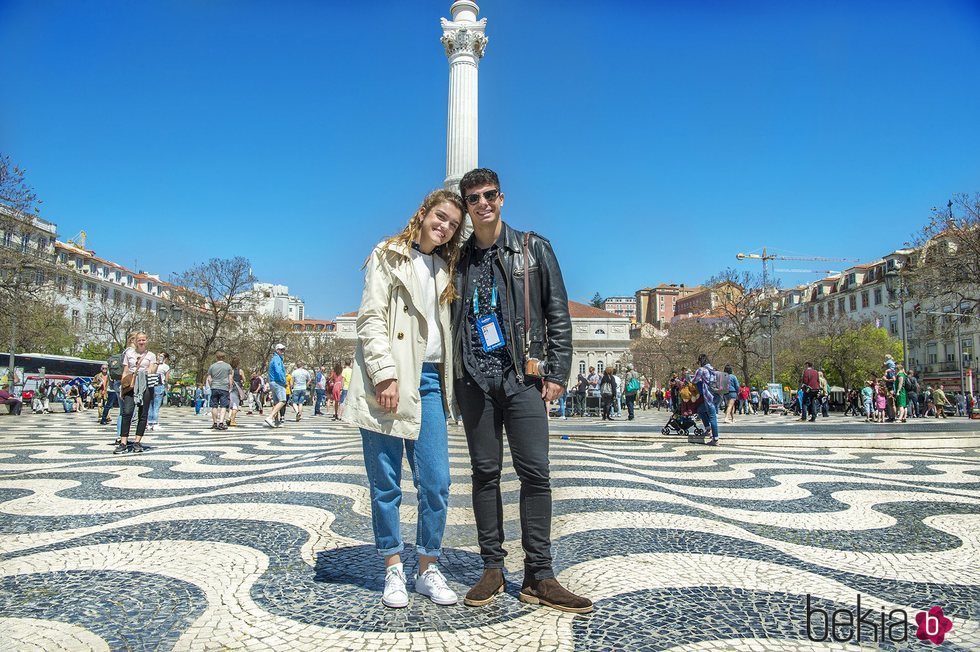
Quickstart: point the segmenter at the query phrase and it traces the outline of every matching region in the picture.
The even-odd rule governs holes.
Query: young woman
[[[166,390],[167,385],[170,381],[170,376],[169,355],[165,352],[161,352],[157,369],[157,383],[153,388],[153,399],[149,408],[148,423],[149,429],[153,431],[157,430],[159,426],[159,412]]]
[[[357,320],[358,344],[342,420],[360,427],[366,469],[371,492],[372,520],[377,549],[385,560],[386,571],[382,603],[391,608],[406,607],[409,601],[401,555],[403,545],[400,531],[401,473],[403,455],[407,457],[418,493],[416,548],[419,558],[415,590],[440,605],[454,605],[458,599],[437,567],[447,516],[450,479],[446,419],[453,402],[453,361],[449,306],[457,297],[452,280],[459,251],[460,228],[465,212],[461,198],[451,191],[438,190],[428,194],[403,231],[379,244],[368,259],[364,290]]]
[[[724,369],[728,382],[728,388],[721,388],[721,391],[727,391],[727,399],[726,416],[725,421],[728,423],[734,423],[739,392],[741,387],[737,377],[734,373],[731,365],[726,365]]]
[[[343,365],[339,362],[335,362],[332,372],[328,380],[328,386],[330,390],[330,394],[333,405],[333,420],[339,420],[339,414],[340,402],[343,385],[343,377],[342,379]]]
[[[613,405],[617,391],[617,385],[613,367],[606,367],[599,385],[601,401],[602,420],[612,420],[612,413]]]
[[[229,427],[237,427],[237,417],[244,395],[244,389],[245,375],[238,357],[232,357],[230,363],[233,371],[232,386],[230,389],[230,410]]]
[[[133,346],[126,349],[123,360],[122,395],[120,442],[114,450],[114,454],[126,453],[130,451],[137,453],[143,452],[141,441],[146,429],[150,404],[153,398],[154,390],[147,382],[147,375],[157,373],[157,362],[155,354],[147,349],[147,333],[137,332]],[[137,421],[136,439],[131,449],[128,443],[132,420],[134,412],[138,412]]]

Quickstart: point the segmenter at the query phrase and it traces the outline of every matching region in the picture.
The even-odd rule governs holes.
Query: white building
[[[572,322],[572,362],[569,382],[574,382],[578,374],[587,374],[588,367],[595,367],[597,371],[607,366],[617,366],[630,349],[630,318],[569,300],[569,310]]]
[[[290,295],[287,286],[268,283],[255,282],[250,291],[238,295],[241,300],[240,304],[254,310],[261,315],[272,315],[292,321],[303,321],[305,317],[305,304],[301,298]]]
[[[637,314],[637,301],[635,296],[615,296],[604,299],[603,304],[603,310],[626,317],[635,322]]]

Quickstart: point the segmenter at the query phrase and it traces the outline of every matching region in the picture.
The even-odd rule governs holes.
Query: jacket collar
[[[498,247],[509,250],[516,253],[522,250],[522,235],[502,220],[501,223],[501,232],[495,243]],[[466,245],[470,253],[477,248],[475,232],[467,239]]]

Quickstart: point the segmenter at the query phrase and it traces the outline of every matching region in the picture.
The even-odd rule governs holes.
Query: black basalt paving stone
[[[980,586],[923,583],[892,580],[836,570],[808,563],[768,546],[735,538],[683,530],[659,529],[633,529],[625,528],[573,534],[555,541],[553,545],[556,572],[589,560],[599,559],[612,555],[623,555],[649,553],[683,553],[717,555],[768,562],[798,569],[832,579],[865,595],[872,595],[900,604],[906,604],[924,609],[934,605],[942,605],[947,615],[975,619],[980,618]]]
[[[774,592],[752,591],[706,586],[680,590],[639,591],[600,601],[591,617],[574,619],[572,627],[575,648],[580,650],[644,649],[663,650],[682,644],[733,639],[785,639],[798,642],[802,648],[811,642],[807,632],[807,605],[805,596]],[[914,614],[908,614],[909,628],[892,630],[897,637],[908,636],[906,642],[894,643],[880,631],[880,612],[874,612],[879,618],[877,650],[906,650],[923,649],[923,645],[936,650],[964,650],[955,644],[955,628],[941,647],[921,643],[915,636]],[[855,614],[856,605],[838,603],[820,598],[811,598],[810,607],[832,613],[836,609],[846,609]],[[814,614],[809,635],[819,639],[826,634],[820,615]],[[867,625],[862,631],[862,642],[866,644],[875,631]],[[855,634],[839,628],[838,635]],[[886,626],[892,622],[886,618]]]
[[[194,586],[172,578],[156,575],[110,571],[69,571],[0,577],[0,616],[58,621],[77,625],[103,638],[111,649],[142,650],[171,649],[183,632],[206,609],[207,603],[204,593]]]

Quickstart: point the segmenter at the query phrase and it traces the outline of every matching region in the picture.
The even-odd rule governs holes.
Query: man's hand
[[[399,398],[398,382],[397,379],[390,379],[379,382],[375,387],[377,403],[386,411],[392,413],[396,412],[398,406]]]
[[[545,402],[549,402],[555,400],[560,397],[564,390],[563,386],[557,383],[544,379],[541,394],[542,398]]]

